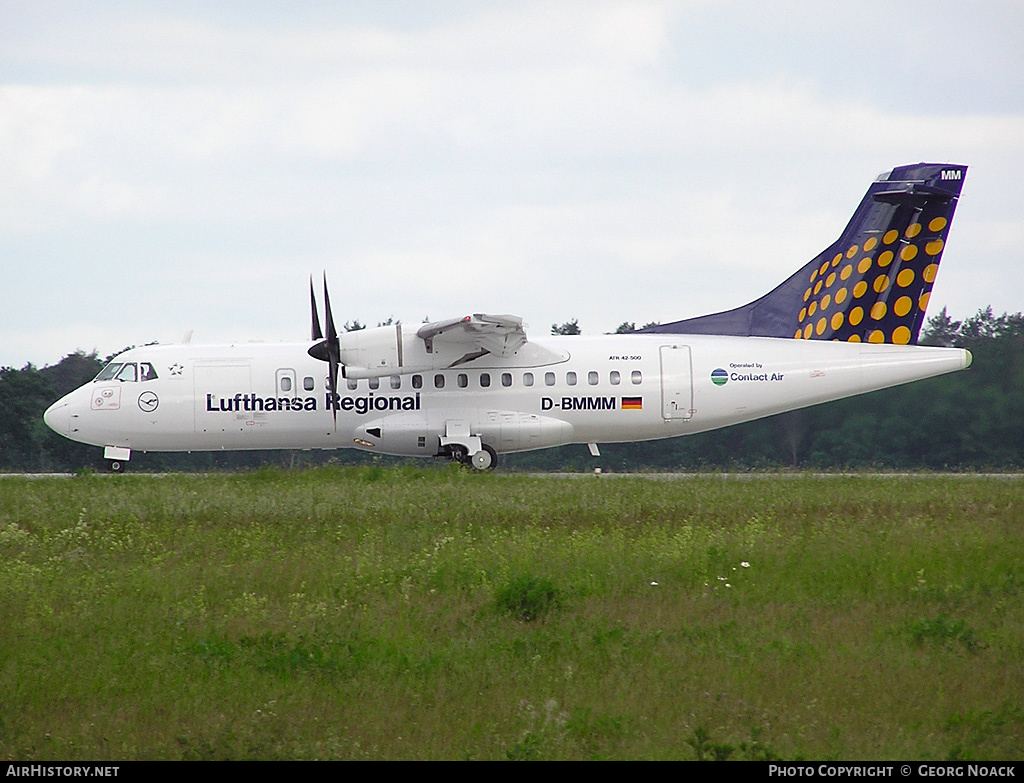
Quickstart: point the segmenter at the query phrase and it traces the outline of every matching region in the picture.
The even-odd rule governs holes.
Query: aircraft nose
[[[66,400],[62,399],[50,406],[44,413],[43,417],[46,425],[59,434],[66,437],[70,434],[70,409]]]

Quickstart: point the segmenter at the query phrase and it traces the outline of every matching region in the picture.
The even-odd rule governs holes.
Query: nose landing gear
[[[120,474],[124,472],[131,454],[131,448],[115,446],[106,446],[104,449],[104,458],[108,460],[108,468],[111,472]]]

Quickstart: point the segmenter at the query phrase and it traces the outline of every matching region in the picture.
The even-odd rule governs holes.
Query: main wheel
[[[489,470],[493,470],[497,464],[497,454],[489,445],[483,445],[480,451],[476,452],[471,459],[472,467],[480,471]]]
[[[111,472],[120,474],[125,472],[126,466],[126,462],[119,460],[110,460],[108,466]]]

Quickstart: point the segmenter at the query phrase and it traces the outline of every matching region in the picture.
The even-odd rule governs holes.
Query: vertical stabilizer
[[[967,168],[963,165],[923,163],[897,167],[873,182],[839,239],[774,290],[759,299],[736,309],[647,328],[644,332],[736,335],[904,344],[916,344]]]

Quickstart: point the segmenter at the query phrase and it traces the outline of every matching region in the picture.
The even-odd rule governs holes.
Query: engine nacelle
[[[355,379],[374,378],[448,368],[463,355],[458,346],[443,346],[428,353],[425,342],[417,336],[415,328],[395,325],[348,332],[340,336],[342,373],[345,378]]]
[[[339,335],[342,376],[351,379],[379,378],[388,376],[447,369],[489,354],[485,351],[466,343],[450,343],[434,339],[429,344],[417,334],[416,328],[397,325],[354,331]],[[568,361],[568,353],[541,347],[534,343],[526,342],[514,352],[521,365],[537,367]]]
[[[403,336],[401,326],[397,325],[352,331],[340,335],[340,357],[345,378],[367,378],[398,374],[408,371],[403,368],[404,353]]]

